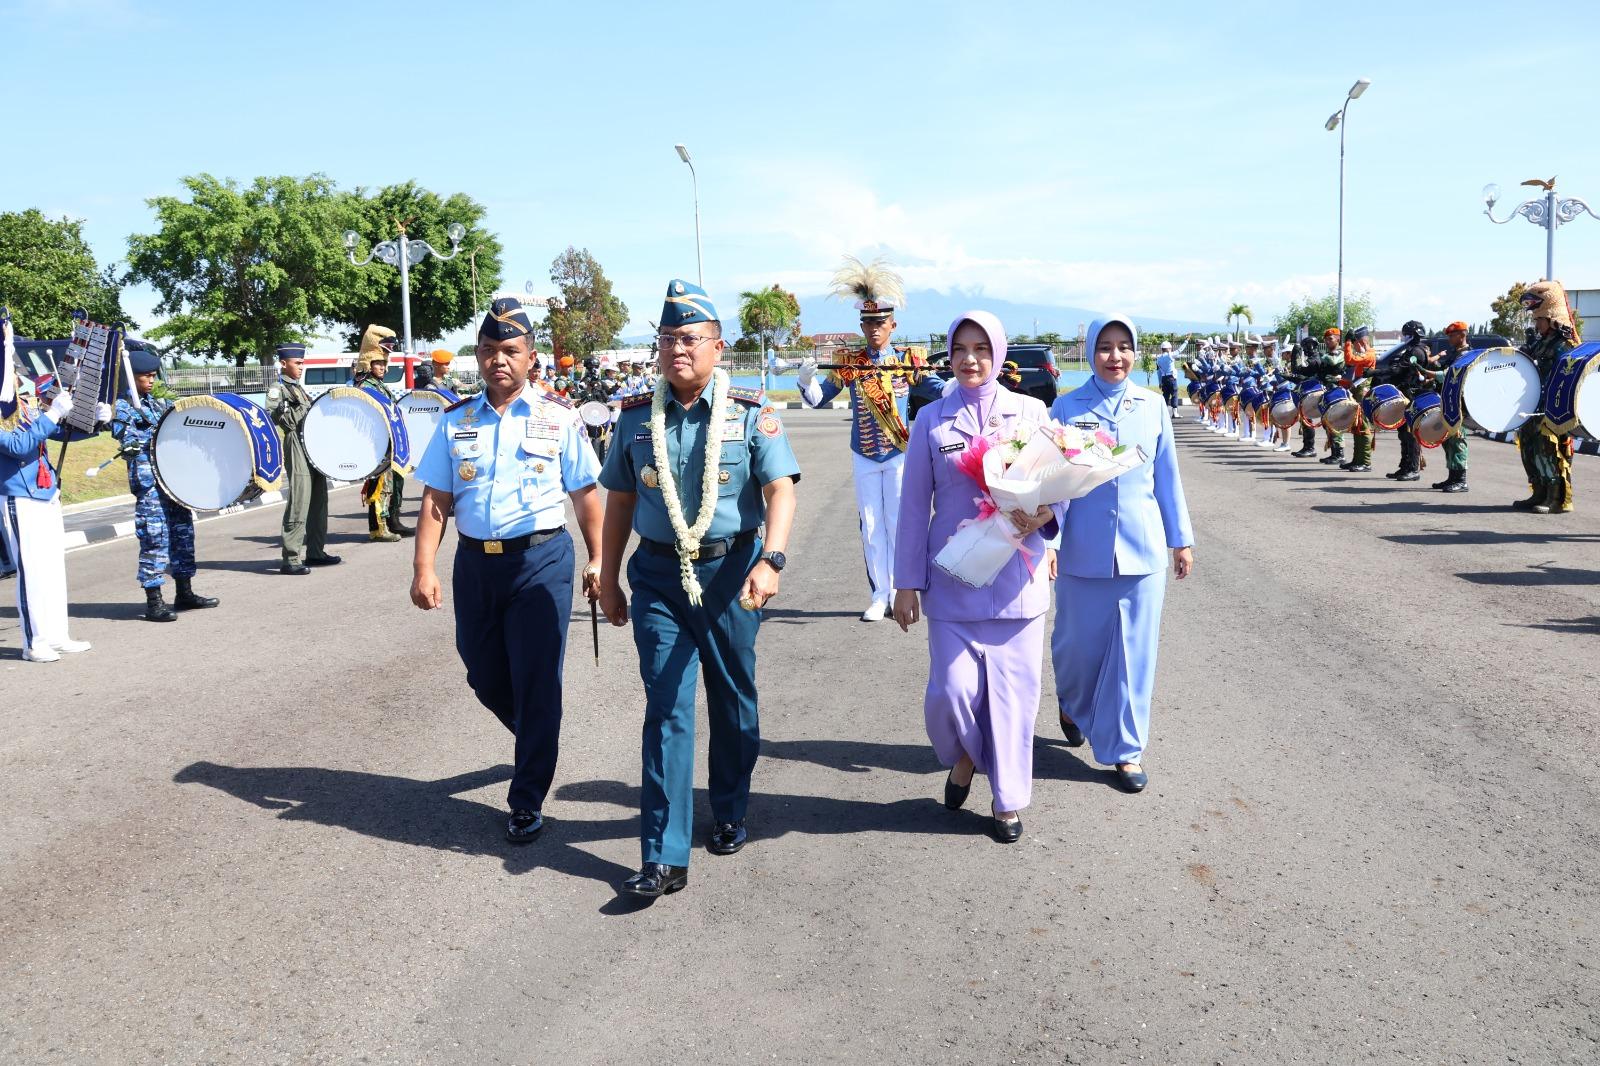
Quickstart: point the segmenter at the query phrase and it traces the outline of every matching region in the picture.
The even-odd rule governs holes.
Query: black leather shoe
[[[541,812],[522,809],[517,809],[512,811],[506,825],[506,839],[510,842],[519,844],[532,842],[538,837],[544,825]]]
[[[342,561],[340,556],[330,554],[318,557],[308,557],[305,561],[305,565],[312,567],[322,567],[338,565]]]
[[[1446,485],[1441,491],[1448,493],[1457,493],[1468,492],[1469,488],[1465,479],[1460,479]]]
[[[1344,458],[1342,453],[1334,453],[1319,460],[1319,462],[1325,465],[1336,464],[1342,464]]]
[[[1414,482],[1420,480],[1421,476],[1420,471],[1416,470],[1408,470],[1397,475],[1394,480],[1398,482]]]
[[[739,851],[747,843],[747,833],[743,819],[736,822],[723,822],[715,825],[708,842],[708,852],[719,855],[730,855]]]
[[[1119,786],[1125,791],[1131,793],[1138,793],[1143,791],[1148,783],[1148,776],[1142,769],[1134,770],[1125,765],[1120,765],[1115,769]]]
[[[1016,842],[1022,836],[1023,828],[1020,813],[1014,820],[1008,821],[1001,820],[997,817],[992,819],[992,832],[997,841],[1008,844]]]
[[[283,564],[280,568],[280,573],[291,576],[301,576],[310,574],[310,568],[306,565],[299,565]]]
[[[1314,449],[1303,449],[1291,453],[1291,457],[1301,458],[1314,457],[1316,453]]]
[[[1436,490],[1443,490],[1448,486],[1454,483],[1453,477],[1441,481],[1432,483],[1432,488]]]
[[[1542,486],[1534,489],[1532,495],[1525,499],[1513,501],[1510,506],[1515,509],[1527,511],[1531,511],[1535,505],[1543,501],[1546,494]]]
[[[959,786],[954,783],[952,777],[947,775],[944,790],[944,804],[946,808],[953,811],[961,809],[967,800],[971,787],[971,779],[965,786]]]
[[[1085,741],[1085,736],[1075,722],[1064,714],[1058,713],[1058,718],[1061,729],[1068,746],[1074,748],[1082,746]]]
[[[1370,464],[1353,464],[1347,468],[1351,472],[1371,472],[1372,468]]]
[[[618,889],[621,894],[644,898],[655,898],[681,890],[686,887],[688,880],[688,868],[645,862],[638,873],[627,879]]]

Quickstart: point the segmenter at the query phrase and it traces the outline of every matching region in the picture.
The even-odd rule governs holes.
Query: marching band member
[[[145,621],[174,622],[177,611],[217,607],[218,599],[195,594],[191,582],[197,570],[195,559],[195,529],[193,512],[167,495],[158,485],[150,452],[151,439],[160,416],[171,406],[171,401],[152,396],[160,361],[146,350],[128,352],[128,359],[137,394],[137,405],[124,397],[117,399],[111,431],[121,445],[121,454],[126,462],[130,492],[135,496],[135,527],[140,546],[136,578],[146,593]],[[166,572],[172,573],[177,590],[171,607],[164,601],[163,588]]]
[[[1371,375],[1374,366],[1369,327],[1362,325],[1352,330],[1345,346],[1345,369],[1352,397],[1358,404],[1356,419],[1352,427],[1353,451],[1351,461],[1339,464],[1340,469],[1351,472],[1370,472],[1375,447],[1377,425],[1368,422],[1359,405],[1368,395],[1375,380]],[[1405,452],[1402,442],[1402,457]]]
[[[1433,388],[1433,358],[1426,339],[1428,332],[1421,322],[1411,319],[1403,325],[1401,331],[1405,344],[1389,358],[1387,378],[1410,399]],[[1419,480],[1422,461],[1422,447],[1415,434],[1409,427],[1402,425],[1397,431],[1401,452],[1399,468],[1385,476],[1393,480],[1407,482]]]
[[[1512,503],[1515,508],[1541,514],[1570,512],[1573,508],[1571,474],[1571,436],[1553,431],[1542,415],[1536,414],[1518,430],[1519,451],[1530,483],[1530,497]],[[1525,290],[1521,304],[1533,315],[1533,336],[1520,350],[1533,360],[1538,370],[1542,392],[1549,384],[1558,360],[1575,346],[1575,336],[1563,286],[1554,280],[1538,282]]]
[[[1085,385],[1057,398],[1050,411],[1053,420],[1089,431],[1106,430],[1122,445],[1139,445],[1150,460],[1056,510],[1060,523],[1056,611],[1052,648],[1061,726],[1069,744],[1078,746],[1087,738],[1098,763],[1115,767],[1119,784],[1128,792],[1142,791],[1149,779],[1141,764],[1147,741],[1169,550],[1177,579],[1187,578],[1193,564],[1193,537],[1177,463],[1170,415],[1153,394],[1128,382],[1128,374],[1137,361],[1137,333],[1127,317],[1111,317],[1091,323],[1085,344],[1093,359],[1093,375]]]
[[[1434,483],[1432,487],[1447,493],[1467,492],[1468,441],[1462,426],[1458,425],[1450,431],[1440,446],[1447,468],[1447,478],[1443,481]],[[1435,381],[1441,380],[1452,364],[1468,350],[1468,324],[1458,320],[1447,325],[1444,331],[1448,347],[1433,368]]]
[[[1291,365],[1291,376],[1298,383],[1318,379],[1321,361],[1318,351],[1318,345],[1314,339],[1307,337],[1297,346]],[[1291,453],[1294,458],[1316,457],[1316,429],[1302,417],[1300,424],[1301,428],[1301,446],[1298,451]]]
[[[526,380],[534,333],[519,300],[496,299],[479,327],[477,356],[484,392],[448,407],[415,472],[425,486],[414,553],[411,601],[424,611],[440,607],[443,597],[435,563],[447,521],[454,516],[459,531],[452,578],[457,648],[474,694],[514,736],[514,768],[508,791],[507,841],[532,842],[543,828],[542,808],[556,770],[562,714],[562,675],[572,598],[575,549],[566,525],[564,502],[570,497],[590,561],[583,571],[583,591],[593,600],[598,594],[601,505],[595,485],[600,465],[569,403],[533,389]]]
[[[860,533],[872,599],[860,618],[864,621],[882,620],[892,598],[892,574],[905,448],[908,439],[907,410],[910,382],[904,374],[863,374],[847,384],[836,370],[819,385],[816,381],[816,360],[808,358],[802,362],[795,377],[803,404],[813,409],[827,404],[848,388],[850,397],[852,466],[860,521]],[[873,364],[896,360],[890,341],[895,327],[894,306],[904,301],[902,279],[879,262],[867,265],[848,255],[833,280],[833,295],[855,299],[867,344],[866,357]]]
[[[386,465],[380,472],[367,480],[361,489],[362,501],[366,503],[370,541],[394,542],[413,534],[413,529],[402,523],[400,514],[403,504],[404,478]],[[392,329],[372,323],[363,333],[357,358],[353,367],[352,386],[360,388],[371,388],[381,393],[391,404],[395,398],[385,383],[389,357],[398,346],[399,340]]]
[[[760,391],[733,387],[719,364],[724,346],[719,316],[703,288],[677,279],[668,286],[657,339],[661,381],[653,395],[626,400],[600,479],[607,491],[599,604],[613,626],[627,625],[631,611],[620,584],[621,561],[632,531],[641,539],[628,564],[634,636],[645,694],[641,804],[641,869],[618,888],[625,895],[650,899],[686,888],[693,831],[696,667],[704,673],[710,730],[708,792],[714,823],[707,849],[717,855],[732,855],[746,844],[745,818],[752,774],[760,748],[755,649],[763,605],[778,593],[800,471],[777,414],[764,405]]]
[[[1056,514],[1046,506],[1031,515],[1014,511],[1010,517],[1033,563],[1019,551],[987,588],[972,588],[939,570],[932,561],[961,524],[979,515],[971,481],[957,466],[964,451],[980,436],[1015,432],[1023,424],[1045,422],[1048,413],[1039,399],[1001,389],[996,378],[1007,347],[1002,324],[989,312],[971,311],[952,322],[948,335],[951,371],[957,387],[923,410],[913,425],[907,453],[896,549],[894,619],[905,632],[925,613],[928,620],[930,669],[924,700],[925,727],[940,764],[951,768],[944,787],[945,807],[957,811],[965,804],[975,772],[987,776],[992,794],[993,834],[1002,843],[1016,842],[1023,834],[1020,811],[1031,802],[1034,728],[1040,693],[1046,612],[1049,606],[1049,567],[1044,563],[1045,537],[1055,535]]]
[[[285,575],[302,576],[310,573],[310,567],[337,565],[341,557],[326,552],[326,534],[328,518],[328,481],[322,474],[311,468],[300,433],[312,400],[303,385],[305,347],[301,343],[278,346],[279,384],[268,393],[271,419],[281,432],[284,462],[285,504],[281,530],[282,558],[280,570]]]
[[[16,570],[16,605],[21,628],[23,660],[40,663],[57,661],[62,654],[89,651],[91,643],[70,639],[68,628],[68,598],[64,559],[64,533],[59,474],[47,458],[46,442],[64,438],[61,426],[75,402],[66,389],[59,390],[45,410],[34,410],[34,392],[27,381],[19,381],[13,404],[0,406],[0,541]],[[101,421],[110,421],[110,406],[101,403],[96,409]]]
[[[1344,352],[1341,346],[1341,333],[1338,327],[1329,327],[1323,333],[1324,349],[1318,364],[1318,377],[1330,387],[1338,381],[1344,369]],[[1344,460],[1343,433],[1335,431],[1324,423],[1325,437],[1330,454],[1318,460],[1321,464],[1342,466]]]
[[[442,389],[454,392],[458,390],[458,383],[450,370],[455,355],[449,349],[435,349],[430,353],[431,375],[431,385],[435,391]],[[419,366],[419,370],[424,368]]]

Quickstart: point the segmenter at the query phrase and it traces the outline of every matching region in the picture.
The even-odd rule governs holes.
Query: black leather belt
[[[458,535],[461,545],[482,553],[493,555],[522,552],[538,546],[566,532],[565,526],[553,529],[536,531],[532,534],[499,540],[482,540],[462,534]]]
[[[752,529],[737,534],[732,537],[714,541],[702,541],[700,547],[691,557],[692,561],[702,562],[720,558],[739,548],[745,547],[755,542],[759,530]],[[677,558],[677,548],[673,543],[660,542],[641,537],[641,548],[653,554]]]

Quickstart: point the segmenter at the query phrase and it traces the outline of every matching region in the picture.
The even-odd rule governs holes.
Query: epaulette
[[[477,396],[469,396],[463,398],[452,404],[448,405],[445,409],[445,413],[453,412],[474,400],[478,398]]]
[[[761,407],[765,401],[761,388],[753,388],[736,386],[729,388],[728,393],[729,398],[754,407]]]
[[[547,394],[542,398],[547,402],[552,403],[572,410],[575,406],[569,398],[553,392]]]
[[[619,409],[626,410],[651,403],[654,397],[652,392],[627,398],[621,401]]]

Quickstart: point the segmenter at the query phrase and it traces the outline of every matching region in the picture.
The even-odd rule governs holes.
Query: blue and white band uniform
[[[502,417],[482,395],[446,411],[414,474],[427,486],[453,495],[453,515],[460,533],[478,540],[502,540],[564,526],[566,496],[597,481],[601,465],[573,408],[565,401],[525,385]]]
[[[12,566],[16,568],[15,593],[23,647],[41,650],[68,642],[67,593],[64,562],[64,528],[59,490],[60,478],[43,452],[44,442],[63,439],[63,431],[45,410],[34,413],[30,422],[0,430],[0,538]],[[41,466],[48,471],[41,486]]]

